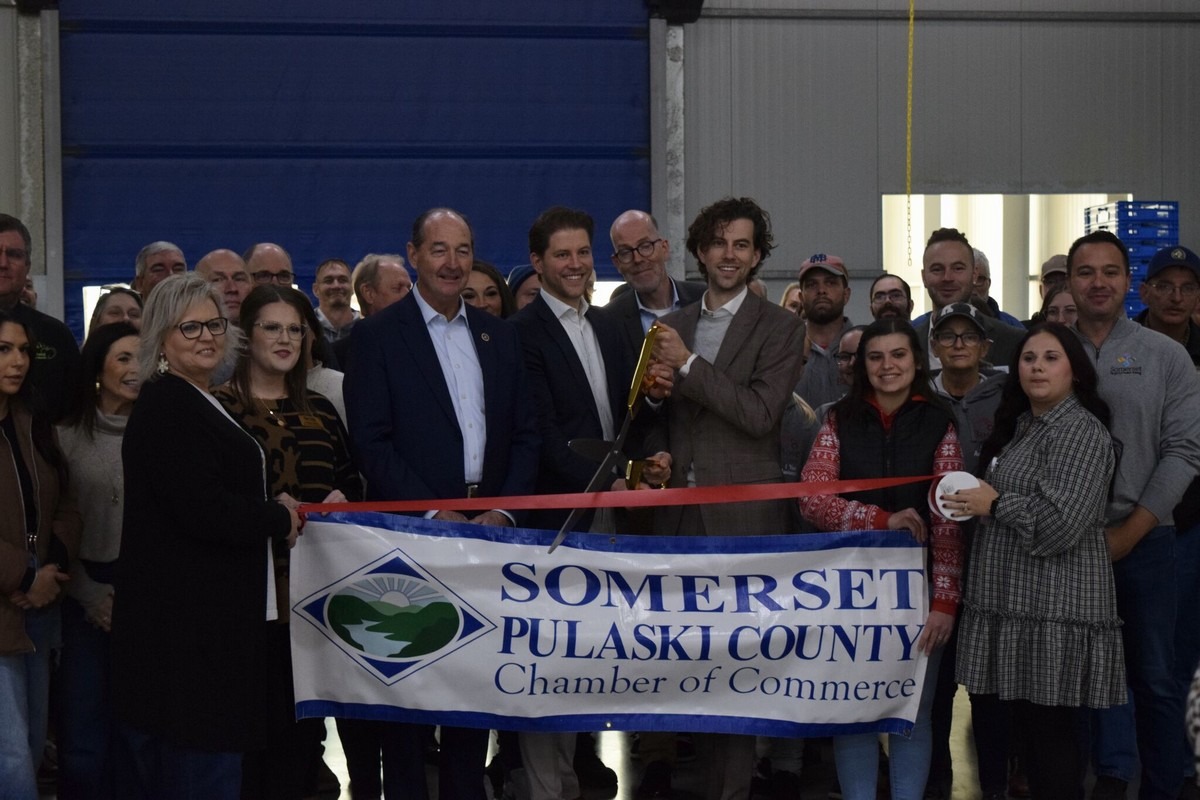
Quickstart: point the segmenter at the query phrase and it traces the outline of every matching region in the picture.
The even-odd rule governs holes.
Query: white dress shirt
[[[485,446],[487,437],[484,389],[482,371],[465,313],[465,305],[461,299],[456,315],[448,320],[425,301],[415,286],[413,292],[432,341],[450,396],[462,436],[464,473],[466,483],[477,483],[481,481]]]
[[[565,331],[585,371],[600,420],[604,439],[611,442],[615,435],[612,409],[609,400],[606,370],[595,331],[586,316],[589,306],[581,297],[579,311],[550,294],[543,288],[540,294]]]

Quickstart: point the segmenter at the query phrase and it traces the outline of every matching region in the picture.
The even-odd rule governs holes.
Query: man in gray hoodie
[[[1118,238],[1104,230],[1077,239],[1067,255],[1068,281],[1079,312],[1076,328],[1098,371],[1100,394],[1112,409],[1112,435],[1122,448],[1106,517],[1108,545],[1113,566],[1126,653],[1127,672],[1133,696],[1137,750],[1142,764],[1140,797],[1177,798],[1182,784],[1184,698],[1173,675],[1176,613],[1174,508],[1200,467],[1200,382],[1187,352],[1178,342],[1126,319],[1123,301],[1132,284],[1127,250]],[[1092,798],[1125,797],[1125,784],[1131,776],[1115,755],[1129,739],[1127,706],[1097,712],[1097,782]]]

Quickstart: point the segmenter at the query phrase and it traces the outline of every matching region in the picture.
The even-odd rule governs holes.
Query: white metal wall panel
[[[1016,190],[1030,192],[1133,192],[1136,196],[1160,199],[1162,157],[1161,121],[1162,73],[1158,60],[1147,57],[1160,48],[1162,25],[1116,24],[1075,25],[1048,23],[1025,26],[1022,60],[1022,156],[1024,180]]]
[[[733,101],[732,92],[733,54],[730,30],[734,22],[719,20],[685,27],[684,43],[684,73],[685,179],[686,217],[689,221],[704,204],[723,194],[747,189],[734,185],[732,154]],[[695,268],[689,264],[689,273]]]
[[[1173,0],[1000,0],[988,3],[988,12],[1072,15],[1068,21],[972,19],[978,8],[961,1],[918,2],[914,112],[913,189],[915,193],[993,193],[1132,192],[1138,198],[1180,200],[1183,242],[1200,243],[1200,150],[1193,145],[1200,121],[1200,27],[1196,3]],[[690,220],[702,205],[731,192],[755,195],[775,217],[780,250],[768,269],[782,275],[816,248],[838,252],[855,269],[873,270],[880,257],[880,195],[904,191],[904,78],[907,38],[905,21],[894,16],[905,0],[878,0],[875,8],[892,16],[886,19],[820,19],[802,16],[805,10],[861,9],[863,4],[778,0],[708,0],[705,11],[726,11],[685,27],[686,216]],[[1183,22],[1120,19],[1092,22],[1084,18],[1098,11],[1131,15],[1177,10],[1191,17]],[[954,19],[920,20],[920,10],[959,12]],[[754,16],[763,9],[800,11],[796,18]]]
[[[917,26],[915,40],[913,134],[913,191],[929,193],[963,192],[982,193],[1009,191],[1020,171],[1020,71],[1013,66],[1020,64],[1020,25],[997,23],[983,25],[939,22]],[[880,97],[888,106],[888,113],[881,116],[888,128],[887,142],[904,141],[904,90]],[[899,50],[888,61],[896,64],[902,77],[906,62],[907,33],[905,27],[890,24],[881,39]],[[903,192],[903,149],[888,159],[890,169],[900,168],[900,182],[890,184],[884,192]]]
[[[815,251],[832,251],[857,264],[869,259],[870,269],[878,268],[879,226],[856,227],[856,210],[866,206],[878,210],[877,176],[876,31],[873,23],[846,22],[786,24],[765,20],[740,20],[729,23],[729,126],[710,124],[707,97],[686,107],[689,213],[726,194],[747,194],[756,198],[773,216],[778,249],[763,269],[770,274],[793,274],[801,261]],[[705,158],[724,157],[729,168],[705,169]],[[688,51],[695,56],[703,45],[688,43]]]
[[[933,11],[962,12],[963,14],[1005,12],[1057,13],[1070,12],[1110,13],[1119,12],[1134,13],[1168,11],[1195,11],[1195,0],[989,0],[985,3],[956,0],[916,0],[917,14]],[[877,11],[908,10],[908,0],[706,0],[704,7],[706,11],[731,9],[755,12],[763,10],[791,11],[796,10],[842,11],[849,10],[866,10]]]
[[[1200,248],[1200,227],[1184,224],[1184,220],[1200,221],[1200,209],[1194,208],[1200,201],[1200,155],[1197,137],[1200,130],[1200,26],[1193,25],[1162,29],[1162,50],[1156,55],[1162,87],[1162,105],[1158,120],[1162,137],[1162,198],[1167,199],[1188,197],[1190,201],[1181,208],[1181,229],[1190,238],[1184,243]]]
[[[17,12],[15,8],[0,6],[0,209],[7,213],[19,214],[20,182],[18,171],[21,133],[19,94],[19,74],[17,24]]]

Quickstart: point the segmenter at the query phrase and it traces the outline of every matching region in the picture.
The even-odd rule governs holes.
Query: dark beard
[[[831,323],[842,318],[845,307],[840,308],[832,306],[827,309],[815,309],[812,311],[805,310],[805,319],[818,325],[823,325]]]

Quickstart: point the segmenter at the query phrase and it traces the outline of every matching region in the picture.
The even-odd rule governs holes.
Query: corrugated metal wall
[[[915,193],[1022,193],[1131,192],[1139,199],[1179,199],[1183,240],[1200,235],[1200,149],[1194,144],[1200,125],[1200,10],[1192,0],[1043,0],[997,0],[987,3],[919,1],[915,40],[913,187]],[[800,0],[708,0],[701,20],[685,28],[686,213],[690,219],[702,205],[728,193],[753,195],[774,215],[780,248],[765,267],[788,276],[811,251],[836,252],[864,273],[877,270],[881,261],[880,196],[905,190],[905,136],[906,2],[804,2]]]
[[[472,217],[480,256],[506,269],[529,260],[525,234],[536,213],[556,202],[588,209],[602,231],[625,208],[649,204],[649,158],[647,13],[642,1],[495,3],[483,0],[385,2],[298,0],[154,0],[65,1],[61,2],[65,249],[69,324],[80,331],[79,286],[131,279],[135,252],[150,240],[169,239],[182,246],[191,263],[216,246],[241,250],[256,241],[277,241],[293,253],[301,286],[307,290],[315,264],[332,255],[355,261],[368,252],[403,251],[413,217],[431,205],[451,205]],[[598,259],[597,268],[614,273],[608,259]]]

